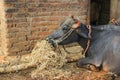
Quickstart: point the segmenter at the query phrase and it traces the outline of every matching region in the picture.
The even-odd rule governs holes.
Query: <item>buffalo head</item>
[[[87,37],[88,31],[87,32],[85,28],[84,30],[85,27],[83,26],[86,26],[81,23],[80,22],[77,18],[76,20],[73,15],[71,16],[70,16],[61,23],[59,28],[52,33],[46,38],[51,44],[55,46],[57,44],[62,45],[71,43],[76,42],[77,42],[81,39],[79,38],[82,37],[87,38],[88,36]]]

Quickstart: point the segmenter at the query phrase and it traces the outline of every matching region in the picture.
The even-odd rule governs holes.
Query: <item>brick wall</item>
[[[84,23],[86,23],[88,15],[88,0],[2,0],[0,1],[4,1],[4,5],[5,9],[4,8],[5,15],[5,19],[6,27],[7,27],[5,30],[7,29],[7,36],[5,37],[7,40],[7,46],[4,47],[8,50],[5,53],[5,54],[10,55],[19,54],[23,54],[30,53],[35,44],[37,40],[42,39],[43,39],[55,29],[58,27],[59,27],[60,22],[66,18],[69,14],[73,14],[78,17],[79,16],[81,21]]]

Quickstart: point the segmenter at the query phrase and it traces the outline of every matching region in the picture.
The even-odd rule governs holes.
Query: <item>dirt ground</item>
[[[65,78],[55,79],[56,80],[120,80],[120,77],[118,77],[114,79],[113,78],[111,74],[107,74],[107,73],[100,71],[102,72],[94,72],[81,68],[76,67],[75,63],[69,63],[65,65],[65,68],[70,69],[72,69],[72,75],[68,76],[70,77]],[[31,71],[35,69],[34,68],[30,68],[30,69],[20,71],[12,73],[8,73],[0,74],[0,80],[50,80],[48,79],[42,79],[40,78],[32,79],[30,75]]]
[[[118,77],[114,79],[112,76],[112,75],[102,71],[98,72],[89,71],[89,70],[81,68],[79,68],[76,66],[76,62],[70,62],[72,63],[68,63],[61,68],[65,70],[69,70],[73,73],[71,75],[67,77],[63,77],[58,79],[53,79],[56,80],[120,80],[120,77]],[[46,78],[42,79],[40,77],[33,79],[30,74],[34,69],[35,71],[35,68],[28,68],[30,69],[19,71],[17,71],[13,73],[0,73],[0,80],[51,80],[49,79],[44,79]],[[79,52],[79,48],[78,50],[79,47],[77,48],[72,49],[74,48],[66,49],[74,54],[73,49],[74,51]]]

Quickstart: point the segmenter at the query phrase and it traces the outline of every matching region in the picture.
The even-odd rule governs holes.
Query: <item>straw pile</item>
[[[40,42],[38,42],[34,49],[33,48],[32,55],[32,62],[38,63],[37,64],[37,68],[36,70],[31,73],[33,74],[31,74],[33,78],[40,77],[50,79],[54,79],[59,78],[65,76],[70,73],[68,70],[68,72],[61,69],[66,62],[66,53],[57,53],[53,51],[53,47],[52,49],[51,46],[48,42],[44,41]],[[35,54],[38,53],[40,54]]]
[[[35,70],[31,72],[31,76],[32,78],[36,78],[38,77],[51,80],[53,79],[57,79],[61,77],[69,77],[67,76],[71,74],[71,71],[70,70],[66,70],[63,68],[67,61],[67,53],[64,52],[62,53],[55,52],[54,50],[48,42],[44,40],[40,41],[38,41],[33,50],[31,54],[27,55],[13,57],[9,57],[9,56],[4,59],[5,60],[0,63],[0,72],[3,73],[8,72],[12,72],[20,70],[26,69],[30,67],[36,67],[36,69]]]

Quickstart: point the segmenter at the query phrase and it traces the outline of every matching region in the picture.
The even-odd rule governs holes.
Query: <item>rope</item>
[[[60,39],[55,40],[56,44],[61,42],[70,36],[74,30],[72,27],[66,34],[59,38]]]
[[[71,28],[67,33],[58,39],[54,41],[56,44],[58,48],[58,43],[62,42],[64,40],[70,36],[75,29]],[[89,24],[88,26],[86,26],[89,32],[88,31],[88,36],[89,38],[87,42],[87,46],[86,47],[82,53],[84,55],[85,55],[90,45],[91,33],[92,32],[91,27]]]
[[[90,45],[91,33],[92,32],[91,27],[89,24],[88,26],[86,26],[89,31],[88,34],[89,39],[88,39],[86,48],[84,50],[82,54],[85,55]]]
[[[87,46],[86,47],[82,53],[84,55],[85,55],[90,45],[91,33],[92,32],[91,27],[89,24],[88,26],[86,26],[89,32],[88,31],[88,36],[89,38],[87,42]],[[60,39],[55,40],[55,42],[58,46],[58,43],[62,42],[64,40],[70,36],[68,35],[71,35],[74,30],[72,27],[66,34],[59,38]]]

